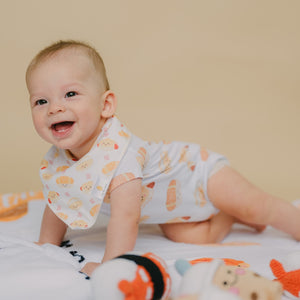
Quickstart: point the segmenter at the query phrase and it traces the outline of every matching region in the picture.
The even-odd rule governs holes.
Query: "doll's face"
[[[214,277],[213,282],[215,285],[222,289],[235,294],[242,299],[247,300],[280,300],[282,293],[282,288],[280,283],[272,281],[257,274],[249,270],[234,266],[221,265],[217,270]]]

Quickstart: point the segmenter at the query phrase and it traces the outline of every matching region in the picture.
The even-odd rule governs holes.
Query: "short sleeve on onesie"
[[[105,214],[110,214],[110,193],[115,189],[121,185],[132,180],[139,178],[143,178],[143,169],[145,160],[145,156],[143,155],[146,151],[144,147],[145,142],[134,136],[133,136],[131,140],[127,150],[118,166],[116,170],[113,178],[108,189],[108,191],[101,208],[101,212]]]
[[[132,145],[133,142],[134,144],[134,140],[132,140],[131,145],[129,145],[128,149],[119,165],[112,180],[109,188],[109,192],[111,192],[116,188],[122,184],[137,178],[141,178],[143,177],[142,166],[141,160],[139,160],[139,152]]]

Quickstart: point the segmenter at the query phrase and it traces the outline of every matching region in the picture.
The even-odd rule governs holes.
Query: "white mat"
[[[68,240],[62,248],[50,245],[38,246],[31,242],[38,239],[43,210],[45,205],[43,201],[31,201],[29,205],[29,213],[22,218],[12,222],[0,223],[0,299],[11,300],[41,300],[78,300],[91,300],[90,281],[85,279],[84,275],[77,272],[89,261],[100,261],[104,253],[106,233],[105,226],[108,218],[104,217],[94,227],[86,231],[68,231],[65,240]],[[140,231],[135,251],[139,253],[152,252],[158,255],[166,261],[173,281],[172,295],[175,295],[180,278],[174,267],[175,260],[179,258],[194,259],[203,257],[220,258],[230,258],[243,261],[250,265],[250,269],[270,279],[275,279],[269,266],[270,261],[274,258],[281,261],[289,254],[300,250],[300,244],[285,234],[270,228],[259,234],[249,228],[237,225],[221,245],[217,244],[202,246],[174,243],[165,238],[157,226],[149,225],[142,225]],[[283,296],[282,299],[289,299]]]

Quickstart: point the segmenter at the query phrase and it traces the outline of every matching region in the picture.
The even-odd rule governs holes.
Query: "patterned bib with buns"
[[[69,151],[52,146],[42,161],[40,174],[44,188],[44,195],[47,200],[48,205],[57,216],[70,227],[74,229],[85,229],[91,227],[95,222],[108,188],[119,163],[126,152],[131,136],[129,131],[115,116],[107,120],[97,140],[90,151],[78,161],[74,159]]]

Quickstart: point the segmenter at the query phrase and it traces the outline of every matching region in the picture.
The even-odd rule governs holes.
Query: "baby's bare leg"
[[[210,178],[208,182],[208,196],[215,206],[225,213],[246,223],[261,225],[270,225],[291,235],[296,239],[300,241],[300,210],[296,208],[290,203],[281,199],[268,194],[256,187],[245,179],[237,172],[230,167],[226,166]]]
[[[188,243],[195,244],[201,244],[221,242],[224,238],[229,232],[234,222],[234,217],[228,215],[223,212],[222,211],[209,220],[201,222],[177,223],[165,224],[161,224],[160,226],[165,236],[173,241],[178,242]]]

